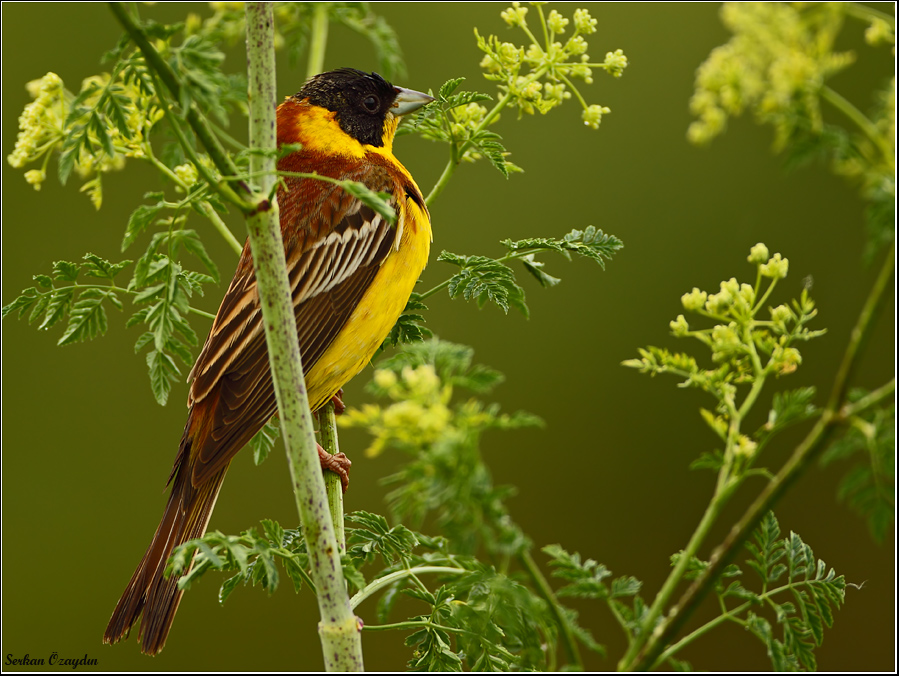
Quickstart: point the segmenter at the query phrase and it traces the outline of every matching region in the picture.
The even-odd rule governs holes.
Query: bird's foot
[[[333,472],[340,477],[344,494],[349,486],[349,471],[352,464],[345,454],[341,452],[332,455],[323,449],[321,445],[317,444],[320,461],[322,469]]]
[[[340,415],[344,413],[346,409],[346,405],[344,403],[342,399],[343,395],[343,388],[339,389],[335,395],[333,395],[330,401],[333,404],[334,408],[335,415]]]

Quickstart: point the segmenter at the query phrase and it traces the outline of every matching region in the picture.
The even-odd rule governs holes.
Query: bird
[[[335,396],[339,389],[368,365],[403,310],[428,259],[432,236],[430,216],[421,190],[393,153],[393,139],[401,117],[435,100],[427,94],[395,86],[379,75],[342,67],[309,78],[297,94],[287,97],[276,109],[278,148],[291,145],[277,163],[282,182],[277,194],[283,243],[310,409],[315,412]],[[171,487],[162,519],[149,546],[115,608],[102,640],[109,645],[123,640],[142,615],[139,636],[142,652],[153,656],[163,649],[182,596],[176,576],[164,577],[167,560],[175,547],[204,534],[231,460],[277,411],[249,240],[189,378],[188,416],[168,483]],[[387,194],[397,216],[394,225],[336,183],[296,175],[300,172],[362,183],[371,190]],[[322,465],[339,473],[346,489],[349,460],[340,454],[332,457],[319,447]]]

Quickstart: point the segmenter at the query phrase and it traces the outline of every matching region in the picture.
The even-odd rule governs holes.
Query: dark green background
[[[712,48],[728,39],[713,4],[592,5],[600,29],[590,40],[594,61],[620,46],[632,64],[618,81],[602,74],[583,91],[588,101],[612,107],[599,132],[584,128],[575,101],[543,118],[505,113],[496,128],[525,172],[507,181],[487,165],[463,166],[432,210],[435,250],[498,255],[500,239],[558,235],[591,224],[622,237],[627,246],[602,273],[594,263],[547,258],[548,271],[565,281],[548,291],[525,279],[532,319],[441,297],[431,302],[430,325],[442,338],[475,346],[477,359],[508,375],[494,397],[507,410],[527,409],[545,418],[545,430],[488,434],[483,447],[497,483],[518,486],[509,508],[537,546],[556,543],[645,581],[645,597],[651,600],[668,570],[668,556],[684,546],[711,493],[711,473],[688,471],[690,461],[717,443],[696,412],[712,401],[698,392],[678,390],[673,379],[649,379],[619,365],[645,344],[694,349],[668,336],[668,322],[681,312],[680,295],[695,286],[712,291],[731,275],[751,282],[747,251],[759,240],[790,258],[790,274],[774,302],[797,296],[809,274],[827,336],[803,347],[804,367],[775,387],[815,386],[826,392],[876,268],[863,266],[863,206],[854,188],[817,166],[787,175],[770,149],[772,132],[740,119],[708,149],[695,149],[685,141],[694,71]],[[103,629],[162,512],[164,486],[184,423],[185,385],[177,386],[166,409],[153,403],[143,357],[132,354],[137,333],[115,314],[106,338],[60,349],[54,345],[62,329],[41,333],[11,318],[3,322],[3,654],[98,658],[101,670],[316,670],[322,667],[313,600],[283,586],[272,596],[242,587],[220,608],[214,574],[186,595],[165,651],[154,660],[141,655],[135,640],[113,647],[100,645]],[[797,531],[827,563],[865,589],[848,589],[846,605],[816,655],[824,670],[892,670],[894,657],[894,540],[875,546],[861,521],[835,502],[836,485],[846,465],[806,475],[776,509],[783,529]],[[127,216],[146,191],[161,187],[150,168],[131,160],[126,170],[105,178],[105,206],[96,213],[75,179],[63,190],[52,175],[39,194],[26,185],[20,172],[3,163],[3,304],[59,259],[78,260],[87,250],[115,260]],[[82,78],[103,70],[98,58],[118,40],[119,29],[104,5],[3,4],[3,156],[12,151],[27,81],[53,70],[76,92]],[[520,40],[499,18],[502,3],[377,5],[399,34],[410,72],[401,84],[424,91],[463,74],[470,88],[494,91],[480,75],[472,28]],[[267,517],[291,526],[296,518],[283,451],[256,469],[247,453],[233,464],[210,527],[235,533]],[[721,628],[681,655],[703,670],[755,670],[769,668],[762,645],[735,625]],[[385,511],[379,479],[394,468],[396,454],[370,460],[360,454],[368,439],[356,430],[342,434],[341,444],[355,462],[346,508]],[[863,109],[889,72],[888,50],[865,47],[860,24],[851,24],[843,40],[856,48],[860,63],[832,83]],[[892,297],[860,365],[855,385],[878,387],[895,372]],[[394,149],[427,193],[445,163],[445,148],[407,136]],[[613,669],[624,648],[621,632],[599,604],[575,604],[611,657],[589,660],[592,669]],[[339,27],[331,32],[325,67],[376,68],[368,43]],[[409,655],[399,634],[363,635],[368,669],[401,669]],[[718,543],[761,485],[749,481],[711,536]],[[194,221],[227,279],[236,259],[200,219]],[[284,95],[298,91],[305,67],[279,61],[279,89]],[[766,451],[765,464],[779,468],[801,430]],[[183,7],[140,7],[143,15],[171,21]],[[449,275],[449,266],[432,262],[425,274],[426,288]],[[365,402],[362,376],[346,389],[350,406]],[[199,303],[214,312],[225,283]],[[226,67],[243,68],[241,50],[233,50]],[[763,421],[768,390],[754,422]],[[239,218],[229,218],[235,232],[244,232]],[[373,623],[371,604],[358,613]],[[568,17],[577,5],[558,7]]]

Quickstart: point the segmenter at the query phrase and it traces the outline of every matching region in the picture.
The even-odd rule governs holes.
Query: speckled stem
[[[257,210],[247,220],[275,391],[295,496],[310,559],[311,575],[316,585],[321,618],[319,628],[323,649],[325,668],[329,671],[362,671],[361,631],[350,606],[316,448],[312,422],[302,370],[295,320],[287,275],[276,202],[266,199],[272,192],[275,180],[276,106],[273,16],[271,3],[246,3],[250,124],[250,147],[272,153],[250,154],[251,174],[258,177]]]
[[[341,553],[345,553],[346,549],[342,483],[340,478],[336,473],[328,471],[324,475],[332,521],[335,528],[335,536]],[[339,452],[339,445],[336,424],[336,416],[333,403],[329,402],[318,412],[321,445],[328,453],[335,454]]]

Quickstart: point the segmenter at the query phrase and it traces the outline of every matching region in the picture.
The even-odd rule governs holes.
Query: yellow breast
[[[389,254],[340,333],[306,375],[306,380],[310,405],[313,411],[325,404],[341,387],[366,367],[400,316],[428,259],[432,235],[428,215],[410,198],[404,195],[397,205],[399,243]]]

